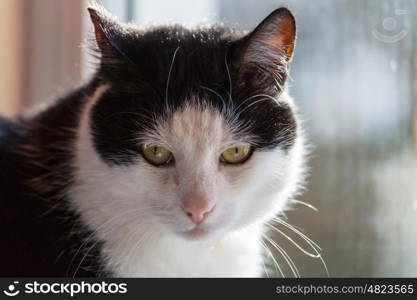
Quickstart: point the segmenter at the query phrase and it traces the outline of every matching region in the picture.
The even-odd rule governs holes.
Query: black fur
[[[0,276],[110,276],[110,272],[101,267],[100,250],[102,245],[83,224],[64,192],[73,180],[72,164],[74,152],[75,129],[79,125],[81,111],[88,99],[100,84],[109,84],[109,88],[93,109],[91,117],[95,146],[100,156],[109,164],[127,164],[141,152],[134,140],[140,132],[155,125],[150,116],[169,118],[174,110],[180,109],[193,98],[198,104],[208,105],[226,115],[225,106],[239,108],[231,116],[249,129],[249,133],[255,137],[254,151],[264,151],[279,146],[286,150],[292,146],[296,133],[296,123],[290,108],[286,103],[277,103],[273,98],[280,93],[285,82],[290,49],[294,39],[293,28],[281,28],[284,20],[294,27],[293,17],[285,8],[272,13],[253,33],[242,38],[227,28],[216,27],[192,32],[179,26],[169,27],[160,27],[144,31],[118,24],[111,19],[94,10],[90,10],[96,30],[96,38],[99,46],[100,66],[92,81],[34,117],[13,122],[0,119]],[[268,49],[282,40],[264,40],[281,32],[291,37],[283,49]],[[252,51],[262,43],[268,46],[261,49],[262,53]],[[262,60],[256,61],[257,53]]]
[[[71,208],[67,198],[61,194],[71,180],[71,170],[66,164],[72,160],[74,133],[68,130],[77,126],[78,114],[89,91],[95,84],[82,88],[61,100],[54,106],[32,119],[15,122],[0,121],[0,237],[0,276],[4,277],[27,276],[96,276],[100,274],[107,275],[100,267],[99,253],[100,243],[94,245],[94,239],[83,245],[83,251],[76,252],[90,233],[80,222],[79,217]],[[91,249],[84,259],[85,249]]]

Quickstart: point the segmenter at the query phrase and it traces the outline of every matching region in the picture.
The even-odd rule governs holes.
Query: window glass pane
[[[104,0],[103,5],[121,20],[128,21],[134,20],[135,23],[139,25],[143,25],[167,23],[179,23],[191,26],[212,23],[218,20],[219,4],[220,1],[216,0],[201,0],[197,1],[189,0],[178,0],[174,1],[158,0],[151,1],[141,0],[124,0],[118,1]]]
[[[197,1],[193,0],[186,0],[166,1],[162,0],[148,1],[145,0],[141,1],[136,1],[135,10],[135,22],[140,25],[152,23],[159,24],[168,22],[185,24],[190,26],[210,23],[217,21],[218,13],[218,1],[208,0],[201,0]]]
[[[133,19],[128,17],[131,10],[129,10],[129,5],[132,5],[133,1],[131,0],[120,0],[116,1],[112,0],[103,0],[102,3],[105,8],[114,15],[120,20],[125,21],[131,21],[129,20]]]

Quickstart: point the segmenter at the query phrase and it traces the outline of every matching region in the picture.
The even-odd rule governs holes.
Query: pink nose
[[[184,203],[183,211],[184,209],[184,211],[191,220],[196,224],[198,224],[202,223],[213,210],[215,205],[214,203],[205,201],[193,200],[195,201],[188,201]]]

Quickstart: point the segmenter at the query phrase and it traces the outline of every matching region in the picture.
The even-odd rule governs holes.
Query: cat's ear
[[[259,24],[246,38],[244,47],[246,48],[243,58],[247,63],[263,63],[268,64],[288,62],[291,58],[293,53],[295,43],[296,31],[295,19],[291,12],[286,8],[279,8],[274,11]]]
[[[279,8],[273,12],[267,17],[250,33],[241,40],[237,52],[237,62],[242,79],[246,84],[248,79],[251,75],[256,75],[258,82],[272,77],[269,75],[276,75],[276,79],[282,84],[285,80],[288,64],[292,57],[295,44],[296,32],[296,28],[295,19],[292,13],[286,8]]]
[[[101,55],[101,60],[104,64],[121,62],[122,61],[130,61],[126,48],[127,50],[126,39],[123,38],[127,36],[128,29],[126,28],[101,7],[89,7],[88,10],[91,19],[94,26],[95,39]]]

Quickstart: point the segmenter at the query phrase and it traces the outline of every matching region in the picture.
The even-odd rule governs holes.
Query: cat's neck
[[[151,228],[145,228],[147,232],[132,234],[120,233],[120,236],[116,233],[109,237],[102,249],[106,258],[105,265],[117,276],[130,277],[258,277],[262,275],[262,248],[261,244],[262,230],[261,226],[253,226],[210,241],[193,241],[156,231]]]

